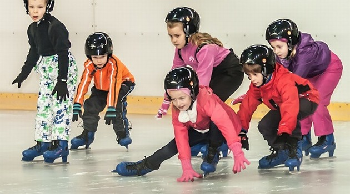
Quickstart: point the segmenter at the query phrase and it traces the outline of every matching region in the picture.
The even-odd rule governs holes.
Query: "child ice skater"
[[[53,10],[54,4],[54,0],[24,0],[24,6],[28,14],[33,21],[29,26],[27,31],[30,47],[26,62],[24,64],[20,73],[12,83],[13,84],[17,83],[19,89],[23,82],[28,76],[33,68],[36,67],[36,71],[40,73],[40,78],[38,99],[37,106],[37,113],[35,121],[35,137],[36,145],[22,152],[22,161],[31,161],[36,157],[43,155],[45,162],[51,163],[59,157],[62,157],[62,162],[67,162],[67,156],[69,155],[68,144],[71,123],[72,113],[73,98],[76,87],[77,77],[77,68],[75,59],[68,49],[72,46],[69,40],[69,33],[64,24],[49,13]]]
[[[205,86],[199,85],[199,81],[195,71],[187,67],[180,68],[176,68],[170,71],[165,78],[164,82],[164,86],[166,93],[173,104],[172,111],[172,123],[174,128],[174,132],[176,144],[179,154],[178,158],[180,159],[183,171],[182,176],[176,181],[193,181],[195,176],[198,178],[202,176],[194,171],[191,164],[191,152],[190,147],[204,141],[208,141],[211,135],[210,120],[216,124],[226,140],[230,150],[233,152],[234,163],[233,172],[236,173],[246,168],[245,164],[251,163],[246,159],[242,150],[241,138],[238,135],[241,130],[241,125],[240,120],[234,111],[214,94],[210,88]],[[126,165],[131,163],[122,163],[117,166],[116,171],[120,174],[124,174],[128,175],[130,173],[126,169]],[[218,159],[218,156],[213,159]]]
[[[237,56],[232,49],[224,48],[221,41],[207,33],[203,33],[199,32],[200,22],[200,16],[194,9],[187,7],[177,7],[168,13],[165,20],[169,37],[171,42],[175,47],[172,69],[179,67],[191,66],[196,72],[199,78],[199,84],[205,86],[209,86],[213,91],[222,101],[226,101],[240,86],[244,76],[241,65]],[[210,140],[208,145],[213,149],[209,154],[204,150],[210,157],[205,158],[203,164],[203,169],[210,171],[215,170],[216,163],[210,158],[221,151],[225,157],[228,151],[228,147],[215,124],[211,121],[210,129],[217,130],[212,132],[212,136],[213,140]],[[170,103],[166,95],[161,107],[158,111],[158,117],[161,118],[166,112]],[[192,148],[193,154],[197,154],[201,147],[205,146],[205,150],[208,144],[200,144]],[[174,141],[167,144],[166,148],[172,148],[176,153],[176,146]],[[160,160],[160,165],[163,160],[169,159],[166,156],[165,159]],[[175,154],[168,154],[169,158]],[[154,152],[158,154],[163,152]]]
[[[334,129],[331,117],[327,107],[330,103],[331,97],[341,77],[343,68],[342,63],[338,56],[331,51],[326,43],[319,41],[314,41],[310,34],[300,32],[296,24],[289,19],[278,19],[270,24],[266,30],[266,39],[273,49],[273,50],[277,57],[277,61],[294,73],[309,80],[319,92],[320,102],[314,114],[301,121],[301,130],[303,137],[302,144],[302,148],[306,155],[308,155],[310,151],[312,158],[318,158],[324,153],[328,152],[330,157],[333,156],[336,145],[334,138]],[[311,134],[311,129],[313,123],[315,136],[318,136],[318,140],[312,147]]]
[[[290,72],[279,63],[275,63],[275,57],[273,50],[264,45],[252,45],[243,51],[240,61],[243,65],[244,70],[251,82],[248,90],[239,108],[238,114],[241,120],[242,126],[244,130],[248,130],[252,115],[259,104],[264,103],[270,110],[261,120],[258,125],[258,130],[271,148],[272,154],[264,157],[259,160],[259,169],[270,168],[284,163],[292,172],[296,166],[299,171],[302,160],[302,154],[301,147],[298,143],[302,136],[299,120],[303,119],[313,114],[317,107],[319,102],[318,92],[308,80],[304,79],[297,75]]]
[[[106,124],[110,125],[112,123],[115,132],[117,136],[116,141],[122,146],[128,147],[132,142],[129,131],[130,127],[127,117],[127,95],[134,89],[135,83],[134,77],[128,69],[113,53],[113,44],[111,39],[105,32],[95,32],[86,38],[85,49],[85,53],[88,58],[84,64],[84,68],[80,83],[79,83],[76,96],[74,100],[73,111],[73,121],[77,121],[80,116],[83,120],[83,130],[82,134],[76,137],[71,140],[71,149],[76,149],[80,146],[85,146],[86,150],[94,140],[94,135],[97,130],[99,119],[100,121],[99,113],[103,111],[107,105],[107,110],[104,119]],[[91,95],[84,102],[84,96],[87,92],[92,79],[94,79],[94,84],[91,90]],[[84,113],[82,113],[82,104],[84,108]]]

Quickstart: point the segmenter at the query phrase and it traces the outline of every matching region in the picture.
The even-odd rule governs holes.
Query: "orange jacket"
[[[107,106],[111,106],[116,107],[118,95],[123,81],[130,81],[135,82],[134,77],[129,71],[127,67],[114,55],[108,59],[108,61],[104,67],[100,69],[96,69],[95,65],[93,63],[90,59],[87,59],[84,64],[84,70],[81,77],[81,80],[78,86],[76,96],[73,103],[79,103],[82,105],[84,100],[84,96],[87,92],[92,79],[94,78],[94,85],[98,90],[109,91],[107,98]]]

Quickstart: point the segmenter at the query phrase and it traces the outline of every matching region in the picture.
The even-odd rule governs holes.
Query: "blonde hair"
[[[223,47],[223,43],[218,39],[213,37],[209,34],[207,33],[203,33],[199,32],[191,35],[189,39],[189,42],[195,45],[199,46],[207,44],[216,44],[221,47]],[[182,29],[183,27],[183,23],[181,22],[167,22],[167,27],[169,28],[173,28],[177,26],[177,25],[181,25]]]
[[[261,65],[257,64],[243,64],[243,69],[245,73],[245,74],[254,73],[262,73],[262,69]]]
[[[223,47],[223,46],[222,42],[218,39],[214,37],[207,33],[203,33],[199,32],[198,33],[192,34],[189,41],[190,42],[195,45],[199,46],[207,44],[216,44],[221,47]]]
[[[291,54],[290,54],[289,58],[291,58],[295,56],[296,52],[297,45],[295,45],[292,50]]]

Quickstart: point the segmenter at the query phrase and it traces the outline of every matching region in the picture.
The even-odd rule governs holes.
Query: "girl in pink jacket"
[[[241,130],[241,125],[240,120],[234,111],[216,95],[212,91],[209,87],[199,85],[197,74],[190,68],[184,67],[182,68],[177,68],[170,71],[165,78],[164,85],[166,92],[173,105],[172,112],[172,121],[174,129],[174,133],[177,147],[183,170],[183,173],[181,177],[176,180],[181,181],[193,181],[195,177],[201,177],[198,173],[193,170],[191,163],[191,155],[190,144],[198,143],[209,139],[211,130],[209,130],[210,125],[210,121],[213,121],[218,127],[227,142],[229,149],[233,151],[234,163],[233,172],[236,173],[246,168],[245,163],[250,165],[250,162],[245,158],[242,150],[241,139],[238,135]]]

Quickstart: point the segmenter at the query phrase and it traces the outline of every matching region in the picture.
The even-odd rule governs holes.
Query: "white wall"
[[[171,67],[174,49],[168,38],[164,19],[168,12],[177,6],[188,6],[197,10],[201,18],[200,32],[207,32],[220,39],[227,48],[232,47],[236,54],[240,55],[243,49],[252,44],[268,44],[265,40],[265,31],[268,24],[279,18],[289,18],[296,22],[300,30],[312,34],[315,40],[325,41],[329,46],[341,59],[344,65],[344,70],[342,78],[332,98],[333,102],[350,102],[350,0],[289,0],[200,0],[73,0],[55,0],[55,10],[51,13],[64,23],[70,32],[70,39],[72,43],[72,52],[76,58],[79,68],[79,75],[82,71],[82,66],[85,59],[84,50],[85,38],[94,31],[106,31],[111,37],[114,44],[114,52],[128,67],[135,77],[137,85],[132,95],[145,96],[163,96],[163,81],[164,77]],[[0,92],[25,93],[38,93],[38,75],[34,72],[29,76],[20,89],[10,84],[19,72],[25,60],[28,49],[26,30],[31,21],[25,13],[22,1],[18,0],[14,1],[0,0],[0,22],[2,26],[0,31],[1,45],[0,49],[1,65],[3,74],[0,85]],[[232,96],[233,98],[246,92],[249,82],[246,77],[242,86]]]

